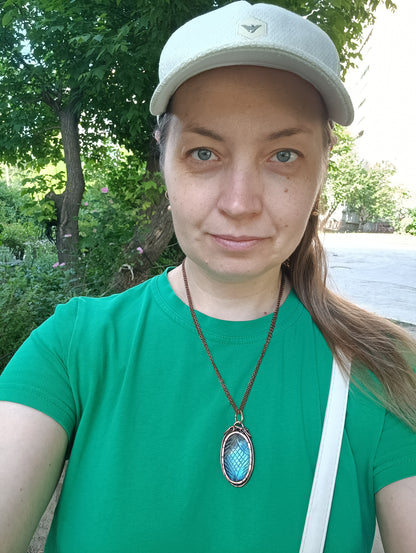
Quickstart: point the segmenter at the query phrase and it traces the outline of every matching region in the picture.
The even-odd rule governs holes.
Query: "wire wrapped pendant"
[[[184,284],[190,312],[199,337],[211,362],[222,388],[229,402],[235,413],[235,423],[225,431],[220,450],[220,460],[222,471],[226,479],[235,487],[243,487],[251,477],[254,466],[254,449],[250,433],[243,424],[243,412],[256,377],[274,331],[285,285],[285,278],[282,272],[278,298],[264,346],[250,379],[239,408],[235,403],[215,363],[201,328],[194,309],[186,272],[184,259],[182,263],[182,271]]]
[[[250,478],[254,468],[254,450],[250,433],[247,428],[243,425],[241,421],[236,421],[225,433],[221,444],[220,457],[222,471],[226,479],[235,487],[241,487],[245,485]]]

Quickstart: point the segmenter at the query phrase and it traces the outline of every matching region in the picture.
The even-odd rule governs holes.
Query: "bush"
[[[44,212],[37,223],[33,222],[34,215],[27,206],[20,210],[24,202],[15,192],[0,186],[0,212],[3,216],[0,228],[0,358],[0,373],[18,348],[34,329],[52,314],[57,304],[65,302],[73,296],[103,296],[115,292],[115,278],[120,268],[137,264],[143,254],[143,249],[136,244],[131,246],[134,230],[138,223],[145,232],[149,217],[149,211],[163,192],[160,181],[150,180],[142,167],[132,158],[121,153],[119,158],[112,158],[108,164],[88,165],[86,173],[89,183],[79,212],[80,252],[79,263],[71,270],[58,264],[55,244],[40,239]],[[158,261],[151,274],[161,273],[166,266],[181,262],[182,254],[174,240]],[[40,202],[33,199],[34,210]]]
[[[0,181],[0,220],[3,224],[5,222],[10,223],[15,221],[21,217],[21,209],[22,201],[20,189],[16,187],[12,186],[8,187],[4,181]]]
[[[79,293],[89,295],[105,295],[112,292],[112,284],[113,276],[120,266],[131,261],[125,247],[131,239],[137,217],[137,209],[123,209],[117,196],[112,194],[106,186],[100,189],[90,188],[87,192],[79,216],[80,244],[81,257],[79,265],[76,269],[80,279],[77,285]]]
[[[34,223],[30,222],[23,223],[19,222],[12,223],[6,223],[0,227],[0,244],[10,249],[13,253],[16,259],[22,260],[29,249],[33,249],[30,244],[35,244],[40,238],[40,230]]]
[[[410,208],[400,223],[400,232],[407,234],[414,235],[416,236],[416,208]]]
[[[119,155],[121,157],[112,164],[101,166],[99,172],[96,167],[89,166],[87,173],[90,184],[86,191],[79,215],[80,247],[81,254],[79,266],[75,269],[80,278],[77,290],[84,295],[107,295],[117,290],[117,275],[120,269],[140,265],[142,260],[143,250],[139,245],[137,227],[143,230],[143,240],[150,220],[149,215],[155,204],[157,204],[164,189],[159,178],[152,180],[132,157]]]
[[[59,268],[54,269],[53,264],[56,254],[49,252],[44,252],[42,258],[34,259],[30,263],[10,264],[0,264],[0,326],[2,330],[0,334],[0,373],[14,353],[32,331],[52,314],[57,304],[66,302],[72,295],[70,280],[71,275]]]

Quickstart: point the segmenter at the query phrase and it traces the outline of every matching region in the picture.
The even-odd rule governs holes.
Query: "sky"
[[[416,33],[414,29],[416,21],[416,0],[395,0],[398,9],[393,13],[381,5],[376,11],[376,20],[371,37],[363,50],[363,58],[357,69],[349,71],[346,78],[346,85],[351,94],[357,117],[350,129],[354,137],[360,132],[365,131],[357,141],[361,156],[372,164],[383,160],[392,162],[398,171],[394,182],[402,185],[412,193],[412,204],[416,207],[416,65],[415,61],[416,51]],[[361,75],[368,68],[364,77]],[[362,107],[358,106],[365,99]]]

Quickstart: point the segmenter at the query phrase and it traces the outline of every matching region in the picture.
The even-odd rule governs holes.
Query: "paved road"
[[[322,237],[325,248],[328,254],[330,286],[341,294],[357,304],[373,312],[394,320],[416,326],[416,236],[406,236],[383,234],[370,234],[328,233]]]

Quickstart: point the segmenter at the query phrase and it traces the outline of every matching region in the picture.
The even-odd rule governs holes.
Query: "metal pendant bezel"
[[[242,487],[248,482],[252,474],[254,467],[254,449],[250,433],[246,427],[240,423],[241,424],[235,424],[228,428],[224,434],[221,445],[220,454],[221,469],[227,481],[235,487]],[[227,441],[233,434],[238,434],[244,438],[248,446],[249,452],[249,466],[246,475],[242,480],[236,481],[230,479],[225,469],[225,448]]]

